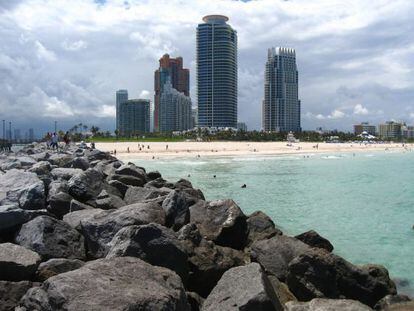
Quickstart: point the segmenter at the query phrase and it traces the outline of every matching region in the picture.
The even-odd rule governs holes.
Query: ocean
[[[335,248],[334,252],[355,264],[375,263],[384,265],[389,271],[392,278],[397,281],[399,292],[414,296],[414,152],[397,153],[385,152],[341,154],[320,154],[277,156],[251,156],[229,157],[177,158],[131,161],[138,165],[145,167],[147,171],[158,170],[169,182],[184,178],[191,181],[194,187],[201,189],[208,200],[224,198],[232,198],[247,215],[260,209],[271,217],[275,223],[285,234],[294,235],[313,229],[331,241]],[[240,188],[245,183],[247,188]]]

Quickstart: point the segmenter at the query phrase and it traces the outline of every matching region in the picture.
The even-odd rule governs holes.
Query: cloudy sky
[[[57,119],[59,127],[66,128],[80,122],[113,130],[115,121],[115,90],[127,88],[131,97],[153,98],[153,71],[157,68],[159,58],[165,53],[175,56],[182,55],[186,67],[190,68],[192,98],[196,104],[195,73],[195,28],[205,14],[223,14],[229,16],[231,25],[239,32],[239,120],[247,122],[249,128],[260,128],[264,65],[268,47],[282,46],[296,48],[300,82],[300,98],[302,102],[302,124],[304,129],[314,129],[320,126],[329,129],[351,130],[353,123],[361,121],[376,123],[391,119],[414,123],[414,24],[412,16],[414,0],[266,0],[246,1],[224,0],[98,0],[0,0],[0,119],[12,120],[14,126],[25,130],[32,127],[38,132],[53,129],[53,121]]]

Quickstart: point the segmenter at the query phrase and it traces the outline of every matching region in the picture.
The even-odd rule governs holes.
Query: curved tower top
[[[206,23],[218,24],[222,24],[227,22],[230,19],[226,16],[222,15],[206,15],[208,16],[204,16],[202,20]]]

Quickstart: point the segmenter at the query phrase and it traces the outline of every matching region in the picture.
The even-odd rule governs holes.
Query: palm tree
[[[90,129],[94,137],[99,131],[99,127],[95,126],[91,126],[91,129]]]

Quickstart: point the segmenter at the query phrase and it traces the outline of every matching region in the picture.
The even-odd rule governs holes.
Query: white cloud
[[[151,99],[151,92],[147,90],[142,90],[139,95],[139,98],[142,99]]]
[[[331,113],[327,115],[319,114],[313,114],[310,112],[305,113],[305,117],[309,119],[325,120],[330,119],[340,119],[345,117],[346,115],[345,113],[340,110],[336,109],[331,112]]]
[[[62,42],[62,48],[68,51],[76,51],[81,50],[87,48],[88,45],[86,41],[80,40],[71,42],[67,40],[66,40]]]
[[[368,115],[369,113],[368,109],[364,107],[360,104],[356,104],[358,105],[355,105],[353,112],[356,115]]]
[[[47,49],[41,42],[37,41],[35,41],[36,50],[36,54],[38,58],[38,59],[47,61],[52,62],[57,60],[56,54],[52,51]]]

